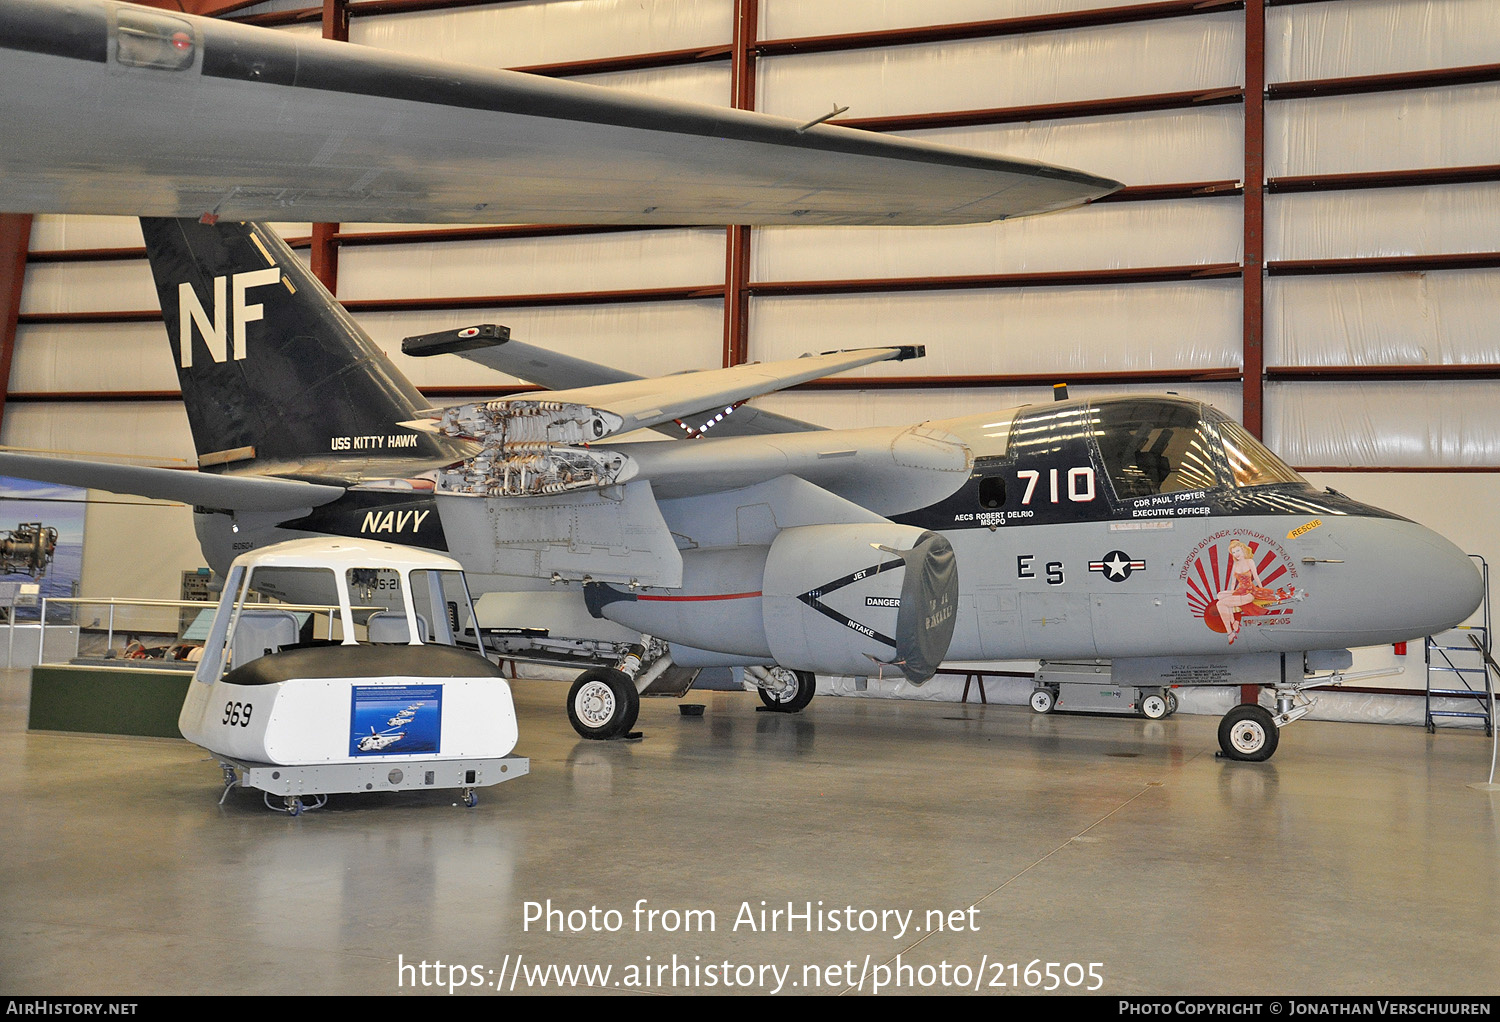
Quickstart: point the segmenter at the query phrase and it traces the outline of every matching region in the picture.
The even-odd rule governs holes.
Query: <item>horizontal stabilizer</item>
[[[279,478],[223,475],[186,470],[119,464],[0,451],[0,475],[150,498],[176,501],[197,506],[238,511],[287,511],[320,506],[343,496],[344,488]]]

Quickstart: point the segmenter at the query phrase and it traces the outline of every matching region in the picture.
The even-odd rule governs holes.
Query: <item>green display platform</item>
[[[182,738],[176,722],[192,677],[190,672],[115,667],[49,666],[33,667],[28,727],[33,730],[154,737]]]

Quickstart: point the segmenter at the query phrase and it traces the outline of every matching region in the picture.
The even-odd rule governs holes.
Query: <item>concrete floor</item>
[[[237,792],[220,808],[220,770],[198,749],[179,742],[26,733],[27,673],[0,675],[0,797],[4,911],[0,913],[0,994],[444,993],[453,979],[548,993],[528,970],[549,965],[610,966],[605,991],[668,993],[741,991],[792,993],[870,992],[877,980],[927,991],[1028,992],[1026,966],[1103,994],[1493,994],[1500,962],[1500,795],[1469,787],[1489,775],[1489,742],[1478,732],[1426,734],[1420,727],[1304,722],[1292,726],[1269,764],[1216,760],[1216,717],[1179,715],[1162,721],[1032,714],[1027,708],[820,698],[799,717],[758,713],[754,694],[694,692],[707,714],[683,719],[674,700],[645,701],[638,744],[578,741],[564,716],[561,683],[517,682],[516,697],[530,776],[482,791],[477,809],[461,808],[451,793],[345,796],[296,820],[264,809],[257,792]],[[762,905],[784,911],[774,933],[759,928]],[[549,904],[564,915],[527,921]]]

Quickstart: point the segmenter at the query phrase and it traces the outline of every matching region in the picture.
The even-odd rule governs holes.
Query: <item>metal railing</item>
[[[107,606],[106,648],[112,648],[116,624],[116,608],[172,608],[179,609],[190,608],[215,610],[219,602],[131,598],[42,597],[40,606],[41,618],[36,625],[14,624],[10,627],[8,637],[7,663],[13,662],[14,632],[16,627],[26,628],[35,627],[39,629],[37,665],[44,663],[46,613],[48,605],[84,605]],[[326,613],[333,619],[339,617],[340,607],[336,604],[315,605],[272,603],[252,603],[246,605],[293,612]],[[380,606],[357,606],[351,608],[351,612],[371,612],[386,609]]]

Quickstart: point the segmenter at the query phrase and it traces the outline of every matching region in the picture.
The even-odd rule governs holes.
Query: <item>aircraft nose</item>
[[[1468,620],[1479,608],[1484,596],[1484,581],[1476,561],[1439,534],[1410,523],[1405,523],[1418,534],[1411,539],[1414,549],[1426,552],[1426,563],[1412,576],[1413,602],[1426,613],[1426,622],[1421,631],[1422,636],[1436,634]]]
[[[1405,632],[1410,639],[1439,633],[1467,620],[1480,606],[1484,585],[1475,561],[1446,538],[1411,521],[1366,519],[1362,523],[1365,535],[1348,554],[1365,561],[1368,566],[1359,572],[1361,591],[1354,596],[1366,609],[1371,624],[1383,620],[1391,630]]]
[[[1297,570],[1295,585],[1306,594],[1288,621],[1287,636],[1337,646],[1370,646],[1416,639],[1444,631],[1469,619],[1481,603],[1483,583],[1475,562],[1447,539],[1416,523],[1371,509],[1371,513],[1343,515],[1303,534],[1289,552]]]

